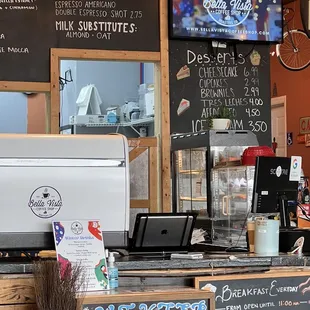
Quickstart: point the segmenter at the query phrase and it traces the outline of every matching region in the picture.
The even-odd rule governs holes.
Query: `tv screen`
[[[170,0],[170,30],[172,38],[198,39],[231,40],[271,42],[282,42],[282,0]]]

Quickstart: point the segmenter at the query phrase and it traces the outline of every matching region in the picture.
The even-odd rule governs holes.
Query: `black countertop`
[[[239,268],[246,267],[264,267],[268,268],[277,267],[297,267],[310,266],[310,256],[304,256],[300,257],[296,255],[283,255],[272,257],[260,257],[255,255],[226,253],[224,254],[217,254],[205,255],[203,259],[195,260],[173,259],[156,258],[133,256],[118,258],[115,264],[118,268],[120,272],[135,271],[159,270],[196,269],[230,268],[239,267]],[[0,259],[0,274],[16,274],[31,273],[32,266],[31,262],[23,261],[19,262]]]

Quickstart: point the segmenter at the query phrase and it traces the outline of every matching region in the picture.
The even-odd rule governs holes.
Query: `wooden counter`
[[[209,292],[187,287],[168,287],[150,287],[144,288],[140,287],[132,288],[121,288],[109,291],[88,293],[81,298],[82,309],[95,310],[93,309],[116,310],[133,310],[137,309],[142,310],[171,310],[176,309],[185,310],[189,309],[202,310],[215,310],[214,305],[214,294]],[[0,277],[0,310],[36,310],[34,288],[33,279],[31,275],[11,275]],[[185,302],[194,305],[193,307],[184,305],[179,305]],[[162,303],[159,307],[157,303]]]
[[[252,255],[239,254],[237,257],[220,255],[206,255],[204,259],[195,261],[187,260],[140,260],[125,258],[117,263],[119,270],[119,282],[121,287],[116,291],[112,291],[88,294],[85,296],[84,303],[88,310],[102,310],[100,304],[105,305],[104,310],[120,310],[116,307],[110,309],[107,304],[126,302],[144,303],[154,301],[182,301],[190,296],[203,296],[208,299],[208,292],[196,291],[208,283],[214,285],[218,283],[225,283],[233,280],[236,286],[239,282],[242,287],[251,279],[259,283],[260,279],[267,281],[281,277],[281,282],[285,281],[287,286],[287,279],[294,278],[296,283],[302,283],[310,279],[309,257],[290,256],[286,255],[275,257],[256,257]],[[31,263],[4,263],[0,261],[0,310],[26,310],[35,309],[35,300],[33,280],[31,273]],[[140,310],[156,310],[142,305]],[[209,310],[196,308],[190,310]],[[132,310],[124,307],[122,310]],[[170,308],[161,310],[174,310]],[[178,300],[181,295],[183,300]],[[178,310],[187,310],[182,308]],[[194,288],[196,283],[196,290]]]

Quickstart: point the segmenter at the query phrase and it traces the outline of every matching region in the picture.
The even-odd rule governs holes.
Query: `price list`
[[[249,129],[255,133],[259,133],[260,132],[264,133],[268,131],[268,125],[264,118],[261,111],[264,105],[264,101],[260,95],[260,88],[259,67],[257,66],[252,66],[249,71],[246,66],[243,71],[244,75],[244,95],[248,100],[248,107],[244,110],[249,118],[248,125]]]
[[[67,48],[102,49],[159,51],[159,41],[158,0],[152,1],[131,0],[99,1],[77,0],[79,1],[61,0],[56,0],[54,3],[54,20],[58,47]]]
[[[271,119],[270,108],[269,47],[263,46],[254,47],[247,45],[237,45],[237,52],[229,49],[219,49],[210,54],[207,45],[197,42],[186,42],[170,41],[170,84],[171,132],[195,132],[208,129],[210,119],[224,108],[229,111],[231,118],[230,130],[250,130],[256,134],[261,145],[271,145],[270,128]]]
[[[57,48],[111,50],[138,51],[150,51],[155,52],[159,51],[159,0],[146,1],[136,0],[106,0],[100,1],[82,0],[0,0],[0,81],[43,82],[50,82],[50,48]]]

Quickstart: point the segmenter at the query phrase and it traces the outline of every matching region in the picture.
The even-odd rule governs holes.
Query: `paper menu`
[[[99,220],[78,220],[74,221],[57,221],[53,222],[53,227],[54,237],[57,255],[57,260],[64,266],[68,264],[79,264],[84,268],[85,274],[85,279],[87,291],[97,291],[109,289],[109,285],[107,265],[101,227]]]

